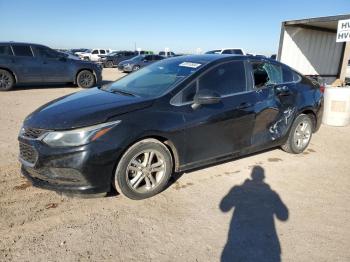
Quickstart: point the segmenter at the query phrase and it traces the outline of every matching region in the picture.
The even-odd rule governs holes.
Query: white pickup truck
[[[85,60],[91,61],[95,61],[95,62],[99,61],[101,57],[105,56],[112,52],[112,50],[110,49],[103,49],[95,48],[97,49],[93,49],[89,52],[79,53],[79,55],[80,59]]]

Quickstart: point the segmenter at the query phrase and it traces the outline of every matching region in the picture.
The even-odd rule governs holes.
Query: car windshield
[[[100,89],[110,92],[121,93],[144,97],[157,97],[167,92],[172,86],[195,72],[204,65],[201,63],[193,62],[180,59],[166,59],[150,65],[138,71],[132,73],[111,84],[105,85]]]
[[[221,50],[211,50],[213,51],[209,51],[204,54],[220,54]]]

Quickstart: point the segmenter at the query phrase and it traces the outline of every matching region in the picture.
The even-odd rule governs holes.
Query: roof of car
[[[19,45],[25,45],[38,46],[42,46],[44,45],[34,43],[20,42],[9,41],[7,42],[0,42],[0,44],[4,45],[5,44],[9,44],[14,45],[12,44]]]

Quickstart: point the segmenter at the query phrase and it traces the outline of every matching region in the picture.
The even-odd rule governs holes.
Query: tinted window
[[[292,71],[287,68],[283,67],[283,82],[293,82],[293,75]]]
[[[58,58],[58,53],[48,48],[44,47],[36,47],[36,49],[38,52],[39,56],[47,58],[53,58],[51,59]]]
[[[256,62],[252,64],[253,73],[255,86],[256,88],[260,88],[267,85],[272,84],[278,84],[283,82],[282,79],[282,70],[280,66],[278,65],[262,62]]]
[[[98,50],[93,50],[92,54],[98,54]]]
[[[11,46],[5,45],[0,45],[0,55],[13,55],[12,51],[10,47]]]
[[[199,89],[208,89],[215,90],[218,94],[222,95],[228,95],[244,91],[246,90],[246,82],[244,62],[240,61],[235,61],[233,62],[225,63],[218,66],[212,69],[208,72],[203,75],[199,80]]]
[[[106,53],[105,50],[100,50],[100,54],[105,54]]]
[[[33,56],[32,51],[30,47],[31,46],[17,45],[13,45],[12,47],[14,52],[16,56]]]
[[[151,61],[152,59],[152,55],[146,55],[144,58],[144,60]]]
[[[163,59],[163,57],[158,55],[154,55],[153,58],[153,60],[159,60]]]

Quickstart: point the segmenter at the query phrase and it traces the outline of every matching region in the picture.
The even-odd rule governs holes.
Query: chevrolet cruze
[[[110,191],[113,187],[121,194],[132,199],[143,199],[161,192],[166,186],[172,174],[215,163],[272,147],[281,146],[285,151],[296,154],[303,152],[309,143],[313,132],[320,128],[323,104],[323,95],[319,84],[309,79],[287,66],[278,62],[260,57],[229,55],[198,55],[171,58],[157,62],[124,77],[113,83],[86,90],[59,98],[39,108],[28,116],[25,120],[19,134],[20,161],[22,165],[22,174],[28,178],[34,186],[67,193],[102,193]]]

